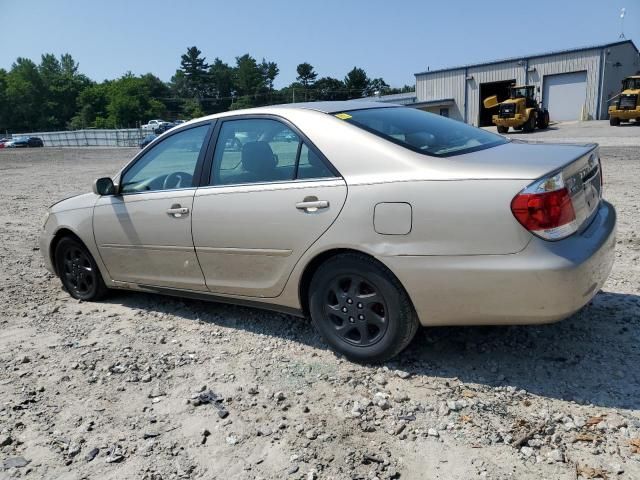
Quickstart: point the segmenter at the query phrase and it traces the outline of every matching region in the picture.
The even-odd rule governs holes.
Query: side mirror
[[[93,183],[93,192],[98,195],[102,196],[109,195],[114,195],[116,192],[115,186],[112,179],[108,177],[97,178]]]

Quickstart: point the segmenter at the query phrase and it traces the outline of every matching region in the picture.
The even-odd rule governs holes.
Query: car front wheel
[[[86,301],[93,301],[101,299],[107,294],[108,290],[105,285],[96,263],[91,254],[81,242],[71,237],[65,237],[58,242],[55,251],[55,256],[56,270],[64,287],[70,295],[74,298]]]
[[[333,257],[320,266],[314,275],[310,285],[309,304],[312,322],[329,345],[336,351],[357,362],[382,362],[395,356],[409,345],[420,325],[410,300],[399,281],[383,266],[371,258],[364,255],[352,254],[342,254]]]

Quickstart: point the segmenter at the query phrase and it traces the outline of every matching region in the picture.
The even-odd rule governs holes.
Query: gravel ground
[[[44,269],[36,241],[46,207],[57,199],[89,189],[92,178],[115,172],[135,151],[124,149],[41,149],[0,152],[0,305],[0,478],[99,479],[245,478],[338,479],[537,479],[640,479],[640,244],[638,132],[630,127],[614,129],[597,122],[526,136],[531,139],[607,138],[606,146],[618,142],[612,135],[624,135],[620,146],[602,147],[606,197],[619,209],[619,235],[615,268],[603,291],[583,310],[564,322],[543,326],[422,329],[409,349],[384,367],[359,366],[337,357],[324,346],[307,322],[289,316],[245,308],[119,291],[102,303],[81,303],[70,298]]]

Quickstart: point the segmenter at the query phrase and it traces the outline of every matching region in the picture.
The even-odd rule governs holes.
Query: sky
[[[310,62],[320,76],[342,78],[355,66],[363,68],[371,78],[383,77],[392,87],[415,83],[413,74],[425,70],[617,41],[620,34],[620,9],[625,7],[624,34],[640,47],[640,0],[511,0],[322,0],[311,2],[284,0],[144,0],[0,0],[0,68],[9,69],[17,57],[28,57],[38,62],[43,53],[70,53],[80,65],[80,70],[94,80],[116,78],[129,71],[138,74],[151,72],[167,82],[179,67],[180,57],[189,46],[197,46],[210,62],[217,57],[233,65],[236,56],[249,53],[260,61],[263,57],[278,64],[281,71],[274,85],[281,88],[295,80],[297,63]]]

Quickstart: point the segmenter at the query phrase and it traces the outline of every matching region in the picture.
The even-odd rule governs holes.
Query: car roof
[[[345,101],[328,101],[308,102],[274,105],[273,107],[279,108],[298,109],[304,109],[313,110],[325,113],[337,113],[347,111],[374,108],[381,108],[398,106],[394,104],[384,103],[374,101],[360,100],[347,100]]]
[[[344,101],[330,101],[308,102],[282,104],[227,111],[193,119],[180,125],[181,128],[187,127],[196,123],[204,121],[239,115],[264,114],[274,114],[294,110],[309,110],[329,114],[358,110],[380,108],[401,107],[402,105],[363,100],[348,100]]]

